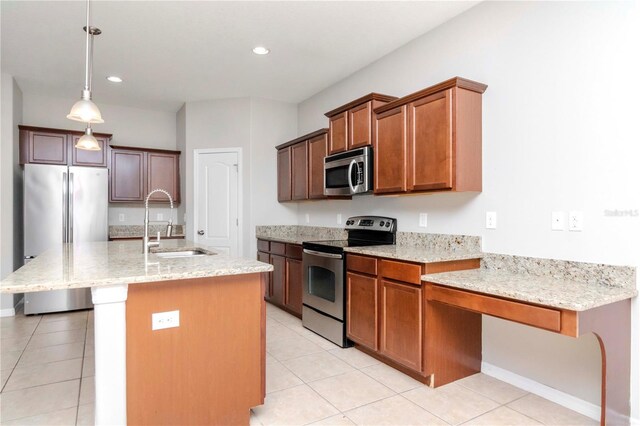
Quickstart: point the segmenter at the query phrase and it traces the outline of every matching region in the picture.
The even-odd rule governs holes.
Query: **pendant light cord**
[[[90,55],[90,11],[90,0],[87,0],[86,17],[86,47],[85,78],[85,90],[90,91],[90,59],[89,61]]]

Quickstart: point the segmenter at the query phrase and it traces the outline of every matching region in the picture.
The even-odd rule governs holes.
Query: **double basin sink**
[[[183,250],[169,251],[151,252],[158,257],[165,259],[198,257],[201,256],[215,255],[216,253],[211,252],[200,249],[187,249]]]

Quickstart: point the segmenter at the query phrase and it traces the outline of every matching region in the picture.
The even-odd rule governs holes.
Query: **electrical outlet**
[[[305,223],[310,223],[310,216],[307,212],[305,215]]]
[[[486,211],[486,228],[489,229],[496,229],[497,227],[497,213],[492,211],[488,211],[487,213]]]
[[[580,211],[572,211],[570,212],[569,213],[569,231],[580,232],[583,230],[583,213]]]
[[[121,213],[118,216],[119,223],[120,222],[124,222],[125,220],[125,214]]]
[[[420,213],[419,216],[419,227],[427,228],[427,213]]]
[[[555,231],[564,231],[565,229],[565,225],[566,221],[565,217],[565,213],[561,211],[553,211],[551,217],[551,229]]]
[[[157,330],[169,328],[179,327],[179,310],[173,310],[175,311],[170,311],[158,313],[152,313],[152,330]]]
[[[339,213],[337,215],[337,223],[338,225],[342,225],[342,215],[343,214]]]
[[[156,215],[156,219],[157,221],[161,221],[164,220],[163,217],[163,213],[157,213]]]

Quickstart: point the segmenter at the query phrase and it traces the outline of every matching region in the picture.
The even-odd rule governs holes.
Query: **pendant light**
[[[88,123],[104,123],[99,109],[91,99],[91,86],[93,51],[93,36],[101,34],[101,30],[95,27],[90,27],[90,0],[87,0],[87,8],[86,17],[87,23],[83,30],[86,32],[86,44],[85,79],[85,83],[80,100],[75,103],[67,117],[72,120]],[[91,136],[91,131],[89,126],[84,136]]]
[[[76,143],[75,147],[79,149],[93,151],[97,151],[101,150],[100,146],[97,140],[93,135],[93,130],[92,132],[91,124],[88,124],[85,133]]]

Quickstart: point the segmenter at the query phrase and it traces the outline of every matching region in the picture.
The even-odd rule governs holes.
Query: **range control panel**
[[[357,216],[355,217],[351,217],[347,219],[345,229],[349,230],[362,229],[389,232],[396,232],[397,220],[389,217],[371,216]]]

